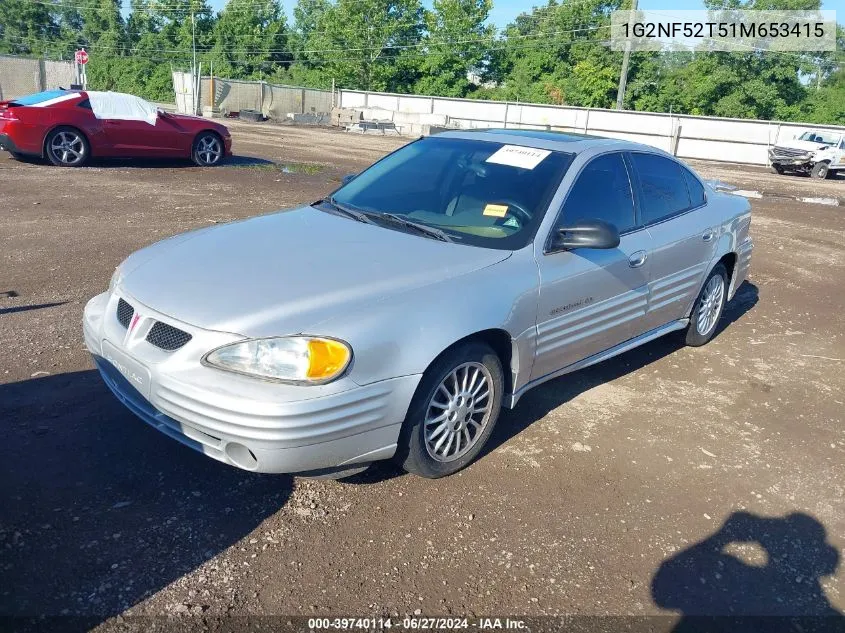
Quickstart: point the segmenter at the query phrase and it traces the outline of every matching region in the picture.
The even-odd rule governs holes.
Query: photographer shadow
[[[806,514],[796,513],[780,518],[760,517],[747,512],[734,512],[716,533],[663,562],[653,578],[651,587],[654,603],[663,608],[679,611],[682,615],[673,633],[716,632],[845,631],[845,618],[829,602],[821,585],[822,578],[834,574],[839,564],[839,551],[826,541],[826,530],[818,520]]]

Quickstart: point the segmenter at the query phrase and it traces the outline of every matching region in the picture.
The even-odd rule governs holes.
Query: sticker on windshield
[[[508,209],[508,205],[494,204],[487,204],[483,211],[483,215],[487,216],[498,217],[505,217]]]
[[[526,169],[533,169],[543,160],[552,153],[551,151],[527,147],[510,145],[505,145],[489,157],[485,162],[511,166]]]

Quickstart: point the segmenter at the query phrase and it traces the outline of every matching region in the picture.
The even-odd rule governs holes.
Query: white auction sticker
[[[551,151],[522,146],[506,145],[500,149],[489,157],[485,162],[499,164],[528,169],[533,169],[552,152]]]

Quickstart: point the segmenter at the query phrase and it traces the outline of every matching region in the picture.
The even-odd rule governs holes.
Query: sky
[[[529,0],[493,0],[494,6],[490,16],[491,23],[500,28],[505,27],[514,20],[517,15],[530,10],[532,6],[541,6],[546,4],[545,0],[533,2]],[[661,10],[672,9],[678,10],[689,9],[704,9],[703,0],[639,0],[639,9]],[[845,0],[823,0],[822,9],[837,11],[837,21],[841,23],[845,22]],[[290,21],[292,19],[292,10],[297,0],[281,0]],[[216,10],[220,10],[225,5],[227,0],[211,0],[210,4]],[[424,5],[431,6],[430,0],[424,0]]]

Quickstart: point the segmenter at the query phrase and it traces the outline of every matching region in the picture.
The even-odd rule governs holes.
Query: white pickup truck
[[[810,130],[793,139],[781,142],[768,150],[769,160],[774,170],[779,174],[790,172],[809,173],[812,177],[822,179],[827,178],[833,172],[845,169],[845,137],[839,133],[817,130]]]

